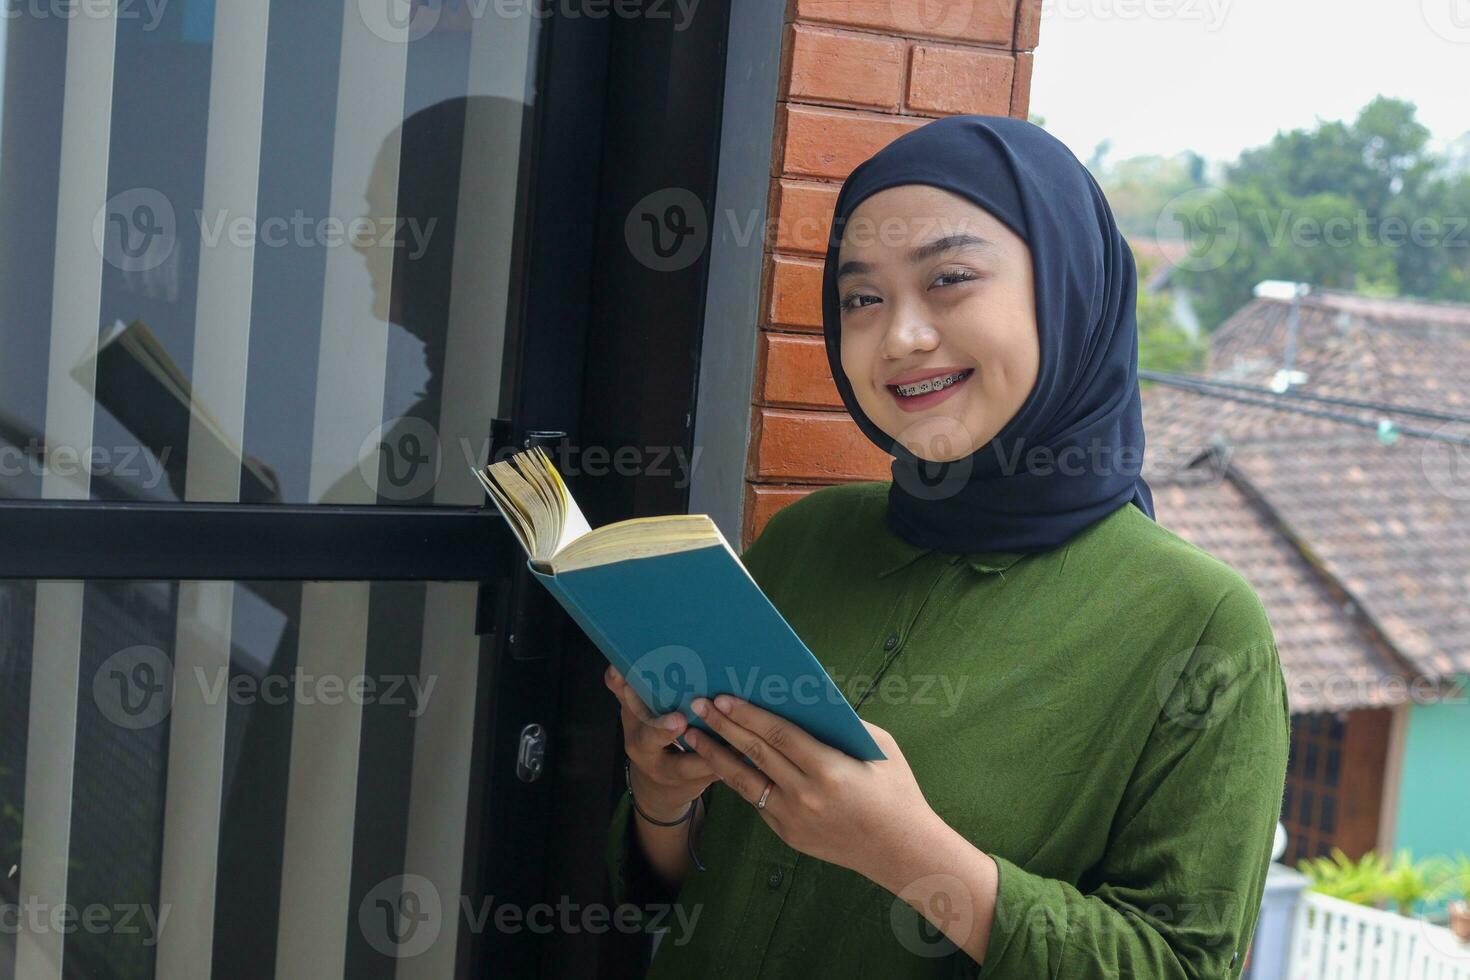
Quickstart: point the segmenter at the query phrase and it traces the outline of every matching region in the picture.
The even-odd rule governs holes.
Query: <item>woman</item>
[[[824,277],[824,331],[834,382],[865,435],[895,457],[892,481],[824,487],[777,513],[742,560],[850,699],[888,758],[859,763],[768,712],[729,694],[691,705],[738,753],[691,729],[681,713],[654,719],[613,670],[606,681],[621,701],[630,791],[616,811],[608,853],[617,900],[645,904],[677,895],[681,916],[669,916],[648,976],[1117,977],[1238,977],[1259,907],[1283,790],[1290,718],[1274,639],[1259,599],[1235,571],[1156,524],[1141,471],[1143,440],[1138,384],[1134,262],[1099,188],[1073,154],[1041,128],[1012,118],[960,115],[909,132],[853,170],[837,200]],[[689,870],[687,833],[705,870]],[[681,734],[694,754],[667,751]]]

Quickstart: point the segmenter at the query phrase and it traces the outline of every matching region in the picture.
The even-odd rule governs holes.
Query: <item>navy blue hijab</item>
[[[966,115],[942,118],[903,135],[852,170],[838,195],[823,278],[824,331],[829,364],[844,404],[866,436],[894,458],[886,525],[916,547],[961,554],[980,551],[1037,552],[1050,550],[1130,501],[1153,518],[1152,495],[1141,475],[1144,441],[1137,368],[1136,273],[1133,257],[1095,180],[1064,144],[1033,123],[1009,117]],[[865,416],[841,367],[839,296],[835,280],[843,229],[858,205],[875,192],[905,184],[929,185],[956,193],[989,212],[1028,244],[1032,259],[1040,360],[1037,382],[1017,413],[991,441],[967,457],[946,462],[922,460]]]

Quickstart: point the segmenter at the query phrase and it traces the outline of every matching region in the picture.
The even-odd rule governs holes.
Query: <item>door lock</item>
[[[534,782],[543,773],[546,744],[546,728],[538,723],[529,723],[522,729],[519,741],[516,766],[517,777],[524,782]]]

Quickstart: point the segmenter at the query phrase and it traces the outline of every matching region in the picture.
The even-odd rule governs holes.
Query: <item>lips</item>
[[[925,409],[946,399],[956,390],[966,383],[975,371],[967,368],[940,372],[915,372],[916,380],[899,383],[890,383],[886,386],[902,410],[911,412]]]
[[[885,383],[890,387],[896,385],[905,385],[967,370],[964,366],[954,365],[956,366],[942,366],[924,369],[920,369],[893,376]]]

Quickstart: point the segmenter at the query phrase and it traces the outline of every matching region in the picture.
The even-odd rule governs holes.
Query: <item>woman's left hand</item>
[[[914,853],[932,819],[937,820],[895,740],[887,731],[868,722],[863,723],[887,758],[881,761],[861,762],[823,743],[805,731],[765,709],[725,693],[713,699],[696,698],[691,707],[716,732],[753,762],[754,768],[735,753],[691,726],[683,737],[735,793],[755,805],[768,781],[773,784],[764,807],[757,812],[785,843],[800,852],[851,869],[882,885],[901,868],[905,855]]]

